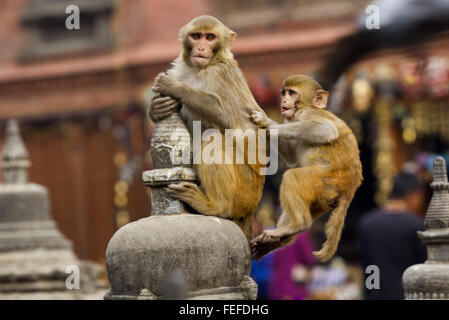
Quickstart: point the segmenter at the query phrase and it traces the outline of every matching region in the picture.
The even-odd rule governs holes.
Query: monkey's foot
[[[192,199],[198,195],[198,192],[202,192],[201,191],[197,185],[193,183],[187,182],[179,182],[181,183],[174,184],[170,184],[166,187],[164,189],[170,197],[180,200],[189,204]]]
[[[280,247],[281,245],[281,241],[280,237],[273,236],[273,230],[266,230],[261,234],[250,241],[253,259],[257,259],[258,260],[270,252]]]
[[[259,242],[267,243],[272,242],[279,242],[281,238],[281,237],[285,236],[285,234],[280,232],[276,229],[272,230],[266,230],[261,234],[257,237],[252,240],[252,241]]]
[[[251,247],[252,255],[253,259],[254,259],[258,260],[272,251],[276,250],[282,246],[280,239],[279,241],[263,242],[255,242],[251,241]]]
[[[286,234],[285,230],[273,229],[275,230],[265,230],[262,234],[255,238],[250,241],[253,258],[258,260],[268,253],[286,245],[292,242],[292,240],[296,237],[297,233],[288,233]]]
[[[164,188],[164,189],[170,197],[180,200],[184,202],[199,213],[203,215],[211,216],[215,216],[227,219],[231,218],[230,217],[229,212],[225,210],[220,206],[218,206],[209,200],[199,187],[195,184],[190,182],[182,182],[175,184],[171,184]]]

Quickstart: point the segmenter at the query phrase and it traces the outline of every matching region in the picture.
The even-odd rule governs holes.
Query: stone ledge
[[[182,181],[197,181],[198,179],[197,174],[195,170],[191,168],[176,167],[172,168],[155,169],[142,172],[142,177],[144,185],[149,186],[157,186],[166,185],[173,182]]]

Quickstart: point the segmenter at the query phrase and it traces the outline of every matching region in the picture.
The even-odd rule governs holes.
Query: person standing
[[[369,289],[365,287],[365,298],[369,300],[396,300],[405,299],[402,284],[402,273],[411,265],[422,263],[426,260],[427,256],[426,248],[417,235],[417,231],[424,230],[424,219],[417,213],[422,204],[424,197],[424,192],[418,177],[411,173],[402,172],[395,177],[393,189],[389,199],[383,207],[375,209],[367,213],[360,219],[357,229],[357,239],[361,260],[364,270],[370,265],[376,265],[379,269],[379,280],[380,288]],[[366,273],[366,277],[371,275]]]

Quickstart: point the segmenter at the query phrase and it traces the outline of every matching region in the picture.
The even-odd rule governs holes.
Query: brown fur
[[[191,129],[193,120],[200,120],[203,131],[208,128],[215,128],[220,130],[224,139],[224,129],[230,128],[237,129],[255,128],[249,118],[251,111],[262,111],[255,101],[243,76],[230,50],[231,45],[235,34],[215,18],[208,16],[202,16],[193,20],[181,29],[180,36],[182,44],[182,52],[173,64],[173,68],[165,74],[160,74],[156,79],[153,91],[178,99],[182,104],[181,115]],[[184,183],[168,186],[167,191],[171,196],[185,202],[201,214],[216,216],[233,220],[241,227],[248,239],[252,238],[252,227],[255,209],[261,197],[265,177],[259,173],[261,164],[202,164],[195,165],[201,183],[200,187],[190,183]],[[191,48],[188,44],[186,38],[189,33],[199,31],[215,32],[219,39],[219,44],[214,49],[214,56],[206,67],[198,67],[192,64],[190,57]],[[203,142],[202,148],[209,142]]]
[[[295,88],[300,94],[296,102],[297,110],[292,119],[286,120],[286,124],[277,124],[272,120],[261,115],[254,117],[256,123],[263,123],[268,129],[278,129],[279,151],[290,167],[284,174],[280,190],[280,197],[281,205],[284,211],[279,220],[275,230],[267,230],[258,237],[252,240],[255,257],[259,258],[273,250],[293,242],[297,234],[310,228],[314,220],[326,212],[333,211],[326,225],[326,231],[327,239],[320,251],[314,253],[316,257],[323,261],[329,260],[334,254],[337,248],[347,211],[357,189],[360,185],[362,180],[362,173],[357,142],[352,132],[344,122],[329,111],[317,108],[314,101],[316,93],[323,90],[319,84],[307,76],[300,75],[290,77],[285,81],[283,87]]]

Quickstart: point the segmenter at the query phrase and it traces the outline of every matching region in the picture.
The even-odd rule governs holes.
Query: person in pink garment
[[[295,241],[292,245],[283,248],[273,252],[272,271],[272,276],[269,283],[269,298],[273,300],[302,300],[307,298],[308,294],[306,287],[306,283],[299,283],[293,280],[292,273],[293,269],[301,266],[304,271],[308,271],[312,267],[318,263],[312,252],[314,249],[308,232],[305,232],[298,235]]]

